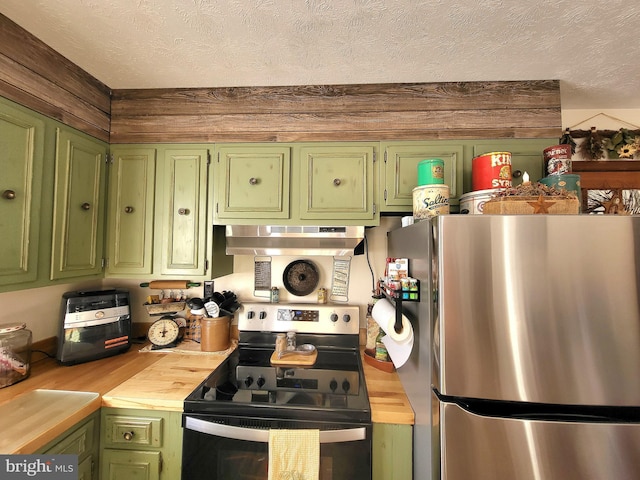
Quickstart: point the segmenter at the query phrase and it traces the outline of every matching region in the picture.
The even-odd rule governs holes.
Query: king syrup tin
[[[512,187],[511,152],[490,152],[473,158],[472,163],[472,191],[500,188],[508,188]]]

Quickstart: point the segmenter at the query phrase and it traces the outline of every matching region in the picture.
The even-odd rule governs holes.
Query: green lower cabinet
[[[78,480],[98,480],[99,438],[99,412],[95,412],[61,435],[35,453],[44,454],[69,454],[78,456]]]
[[[106,449],[103,453],[102,459],[101,480],[125,480],[129,479],[144,480],[159,480],[161,477],[161,452],[130,451]]]
[[[179,479],[181,475],[182,447],[181,412],[129,409],[103,408],[101,413],[100,460],[101,480],[170,480]]]
[[[413,471],[413,426],[402,424],[391,424],[373,423],[373,429],[372,452],[372,480],[412,480]]]

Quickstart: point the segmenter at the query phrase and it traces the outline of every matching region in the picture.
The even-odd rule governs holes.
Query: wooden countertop
[[[414,412],[397,374],[395,371],[390,373],[384,372],[364,362],[363,358],[363,364],[372,415],[372,419],[373,423],[406,424],[413,425],[415,420]],[[364,350],[361,348],[361,355],[364,355]]]
[[[47,358],[32,363],[30,377],[13,385],[0,389],[0,408],[10,402],[15,405],[28,403],[30,394],[35,390],[40,389],[80,392],[95,392],[102,400],[92,402],[82,408],[82,413],[86,416],[102,406],[181,411],[184,400],[226,356],[218,354],[206,355],[194,355],[175,353],[140,353],[141,345],[135,343],[128,352],[107,358],[72,366],[60,366],[55,359]],[[396,373],[385,373],[364,363],[366,381],[374,423],[414,424],[413,411]],[[63,422],[53,426],[40,436],[41,442],[31,443],[29,448],[35,449],[61,434],[69,427],[68,422]],[[19,453],[6,451],[0,445],[0,453]],[[0,431],[5,431],[0,425]]]
[[[32,453],[54,439],[61,433],[72,427],[95,411],[100,407],[100,396],[96,393],[36,389],[3,404],[0,408],[0,453]]]

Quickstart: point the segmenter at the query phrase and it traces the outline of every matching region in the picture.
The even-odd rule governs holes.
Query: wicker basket
[[[497,197],[487,201],[484,205],[483,214],[578,214],[580,205],[577,198],[559,198],[548,196],[524,196],[520,197]]]

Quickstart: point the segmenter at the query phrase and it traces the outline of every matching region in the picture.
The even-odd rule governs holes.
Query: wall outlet
[[[208,299],[212,297],[214,292],[214,281],[205,281],[204,284],[204,299]]]

